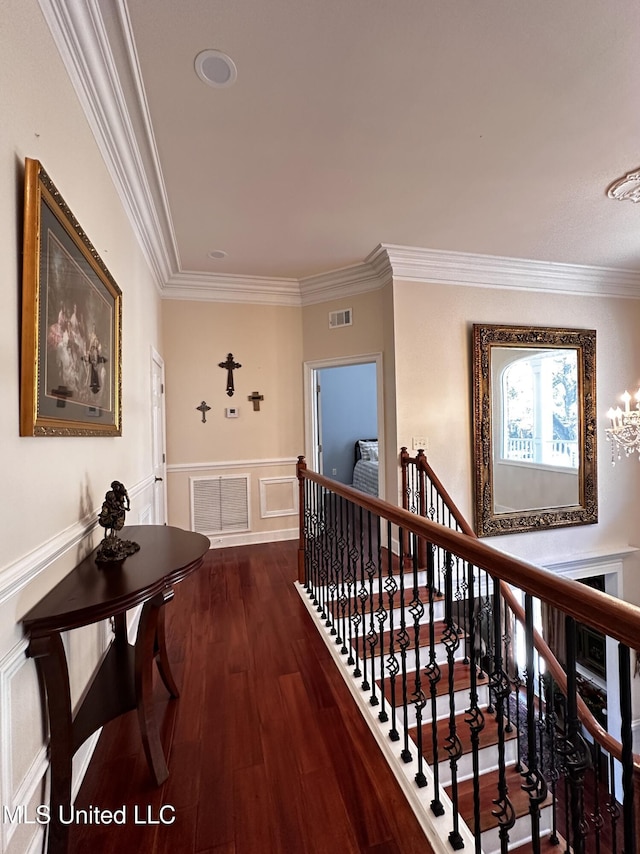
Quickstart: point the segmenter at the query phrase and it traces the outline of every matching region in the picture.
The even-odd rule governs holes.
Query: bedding
[[[358,440],[355,444],[355,460],[352,484],[354,488],[373,496],[378,497],[378,479],[379,461],[378,440]]]

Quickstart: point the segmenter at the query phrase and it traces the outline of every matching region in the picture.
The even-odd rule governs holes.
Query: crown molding
[[[97,0],[86,0],[80,3],[69,0],[39,0],[39,4],[118,194],[128,215],[159,290],[179,266],[178,252],[165,189],[125,0],[114,0],[115,14],[111,17],[109,34]]]
[[[183,272],[172,275],[162,291],[163,299],[235,303],[247,303],[290,306],[301,306],[300,287],[298,279],[286,278],[272,278],[231,274],[189,273]]]
[[[540,261],[457,252],[433,250],[387,244],[381,244],[378,250],[387,252],[394,281],[413,281],[468,286],[513,289],[581,295],[627,297],[635,299],[640,298],[640,271]]]
[[[383,271],[384,264],[380,262],[377,266],[370,261],[371,255],[364,262],[316,275],[303,278],[299,282],[302,306],[326,302],[341,298],[354,296],[371,291],[380,289],[387,281],[391,281],[391,272],[387,264],[386,275]]]

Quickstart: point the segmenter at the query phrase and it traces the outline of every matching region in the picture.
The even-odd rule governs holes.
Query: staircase
[[[300,461],[301,519],[300,575],[306,601],[350,687],[436,851],[469,850],[481,854],[557,851],[593,852],[622,851],[622,831],[626,853],[633,850],[633,778],[640,764],[628,745],[624,750],[593,720],[577,693],[574,676],[561,673],[554,657],[533,628],[533,600],[529,577],[534,568],[501,555],[478,541],[448,506],[445,524],[423,520],[309,472]],[[527,666],[518,665],[513,656],[517,635],[525,639]],[[625,791],[615,791],[614,761],[623,760]],[[505,583],[516,575],[523,580],[522,605]],[[595,591],[587,591],[602,612],[616,605]],[[634,609],[632,629],[612,621],[622,635],[640,628],[640,610]],[[560,581],[555,601],[567,603],[567,581]],[[567,649],[567,661],[575,660],[575,650]],[[630,726],[630,709],[622,712]],[[586,620],[584,612],[569,616]]]

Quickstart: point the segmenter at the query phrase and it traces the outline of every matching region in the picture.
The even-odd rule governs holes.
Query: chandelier
[[[621,459],[623,450],[627,457],[631,456],[634,451],[638,452],[638,457],[640,461],[640,387],[634,396],[636,402],[633,410],[630,405],[632,397],[626,389],[621,397],[624,407],[624,411],[618,406],[615,410],[611,408],[607,411],[607,416],[611,421],[611,427],[606,429],[606,434],[609,438],[611,444],[612,458],[612,464],[615,464],[617,450],[617,459]]]

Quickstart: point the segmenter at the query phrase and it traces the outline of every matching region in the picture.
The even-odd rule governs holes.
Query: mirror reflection
[[[595,414],[595,331],[587,330],[475,325],[473,330],[474,344],[474,451],[477,533],[482,536],[577,524],[587,524],[597,521]]]
[[[576,349],[539,349],[494,347],[491,356],[492,386],[498,392],[492,396],[493,407],[494,513],[577,505],[579,501],[579,463],[578,440],[579,431],[577,398],[578,380]]]

